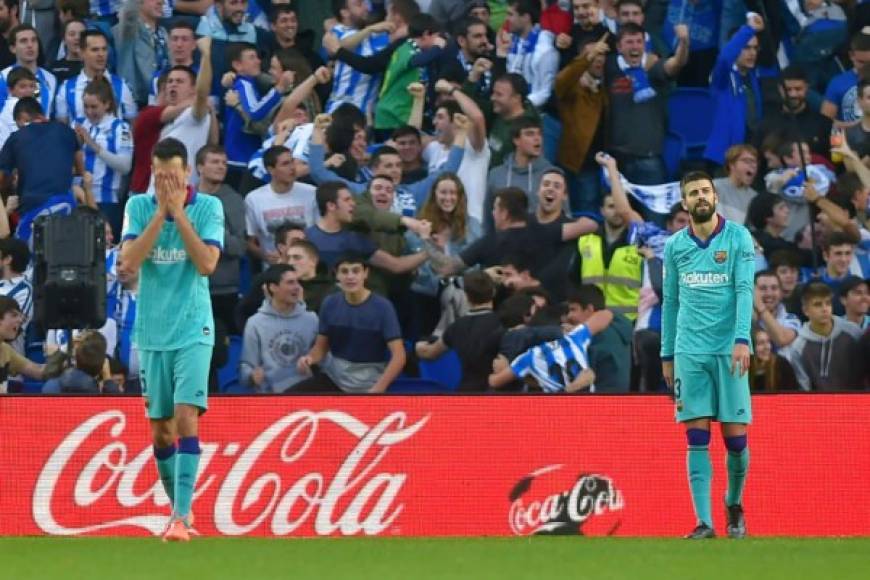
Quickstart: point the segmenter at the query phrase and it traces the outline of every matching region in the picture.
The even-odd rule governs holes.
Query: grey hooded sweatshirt
[[[538,191],[543,174],[554,166],[542,156],[536,157],[527,167],[519,167],[515,165],[515,154],[507,155],[504,163],[490,170],[487,182],[487,192],[484,207],[484,230],[491,233],[494,229],[492,211],[496,191],[508,187],[517,187],[525,191],[529,202],[529,213],[535,213],[538,203]]]
[[[310,351],[318,332],[318,318],[315,313],[307,311],[304,303],[300,301],[290,313],[279,313],[272,305],[269,299],[266,299],[256,314],[247,320],[244,331],[243,344],[240,362],[240,384],[253,387],[260,393],[281,393],[308,377],[298,373],[296,364],[299,358]],[[254,385],[251,376],[256,367],[262,367],[265,372],[265,380],[260,386]]]
[[[858,355],[856,346],[862,333],[858,325],[834,315],[832,332],[828,337],[817,334],[810,329],[808,322],[803,325],[795,341],[780,352],[792,366],[801,389],[805,391],[827,391],[860,388],[860,378],[856,374],[857,366],[853,363]]]

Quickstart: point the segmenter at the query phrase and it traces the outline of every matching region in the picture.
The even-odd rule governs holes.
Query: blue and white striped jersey
[[[71,122],[74,120],[85,116],[82,97],[85,89],[90,80],[83,71],[76,76],[66,80],[60,85],[55,100],[55,115],[58,120]],[[114,112],[116,116],[132,121],[137,116],[137,109],[132,93],[127,84],[121,77],[106,71],[103,76],[111,83],[119,109]]]
[[[86,118],[76,120],[74,125],[83,127],[100,148],[120,161],[126,161],[127,168],[132,164],[133,146],[131,129],[129,123],[110,114],[95,124]],[[93,192],[97,203],[119,203],[118,196],[123,178],[126,173],[115,162],[115,169],[92,148],[87,144],[83,146],[85,169],[93,175]]]
[[[518,377],[532,376],[538,383],[542,390],[548,393],[564,392],[568,384],[577,378],[584,369],[589,368],[588,349],[592,336],[587,327],[581,323],[562,338],[532,347],[514,359],[511,364],[511,368]],[[590,392],[594,392],[594,385],[590,385]]]
[[[137,293],[125,288],[118,282],[107,297],[107,314],[115,322],[117,329],[117,347],[115,353],[118,359],[128,370],[128,377],[137,377],[139,368],[138,353],[133,341],[133,332],[136,313]]]
[[[352,103],[367,114],[373,112],[374,104],[378,94],[381,81],[381,75],[368,75],[354,69],[346,63],[338,61],[336,65],[331,95],[325,110],[330,113],[340,105],[346,102]],[[390,42],[388,33],[379,33],[370,36],[358,45],[354,51],[358,55],[369,56],[381,51],[388,46]],[[340,39],[358,31],[353,28],[338,24],[330,30]]]
[[[94,16],[111,16],[118,13],[123,2],[123,0],[90,0],[90,13]]]
[[[50,72],[42,68],[37,68],[36,75],[38,83],[38,95],[33,95],[38,98],[46,116],[51,117],[54,106],[54,99],[57,86],[57,82],[55,76]],[[0,85],[0,109],[9,95],[9,91],[6,82],[11,71],[20,66],[16,63],[0,71],[0,76],[3,82]]]

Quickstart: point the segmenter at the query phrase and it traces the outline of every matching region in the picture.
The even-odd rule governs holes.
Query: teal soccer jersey
[[[661,353],[663,360],[671,359],[676,354],[731,355],[735,343],[750,344],[750,331],[753,302],[755,251],[751,235],[745,227],[726,220],[720,214],[718,227],[705,243],[693,235],[690,226],[671,236],[665,246]]]
[[[134,340],[139,350],[175,350],[194,344],[214,345],[214,325],[207,277],[201,275],[188,257],[181,235],[175,223],[167,218],[150,254],[141,265],[136,317],[134,327]],[[201,239],[207,244],[222,248],[224,237],[224,217],[222,205],[217,197],[193,193],[185,206],[185,213]],[[126,204],[123,234],[123,240],[134,239],[142,234],[158,208],[155,194],[140,194],[132,197]]]

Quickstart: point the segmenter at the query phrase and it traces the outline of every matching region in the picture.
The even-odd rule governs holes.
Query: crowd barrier
[[[196,534],[211,536],[503,536],[541,534],[672,536],[687,532],[694,524],[685,471],[685,442],[681,427],[674,423],[672,402],[665,396],[447,396],[245,397],[214,397],[201,424],[202,457],[194,504]],[[158,480],[141,398],[0,397],[0,535],[158,535],[164,526],[169,504]],[[744,499],[751,535],[818,536],[870,535],[870,435],[870,395],[765,395],[753,397],[755,423],[750,430],[751,466]],[[716,527],[724,527],[725,462],[718,428],[711,445],[715,476],[713,487]]]

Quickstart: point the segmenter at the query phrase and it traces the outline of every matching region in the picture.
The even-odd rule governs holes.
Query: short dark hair
[[[420,130],[413,126],[409,125],[403,125],[393,131],[392,136],[393,140],[408,136],[412,136],[416,137],[418,141],[421,141],[421,134]]]
[[[859,99],[863,94],[865,89],[870,86],[870,78],[863,78],[859,80],[857,87],[857,92]]]
[[[11,258],[10,267],[13,272],[20,273],[24,272],[29,264],[31,255],[27,242],[17,238],[9,237],[0,240],[0,256],[5,259],[7,257]]]
[[[95,378],[99,378],[106,360],[107,348],[107,342],[104,336],[99,332],[95,330],[88,330],[83,333],[79,344],[75,347],[74,352],[75,364],[78,369],[90,376]]]
[[[13,69],[8,75],[6,80],[6,84],[9,89],[13,89],[18,83],[24,81],[37,82],[36,76],[28,69],[22,66]]]
[[[264,273],[264,282],[266,285],[267,291],[270,285],[279,285],[283,276],[287,272],[297,272],[294,266],[287,264],[272,264]],[[267,292],[268,293],[271,297],[271,292]]]
[[[851,36],[849,48],[852,51],[870,51],[870,34],[866,34],[861,30]]]
[[[275,245],[284,244],[287,236],[290,232],[297,231],[305,232],[305,226],[303,223],[292,221],[285,221],[276,228],[273,234]]]
[[[688,213],[686,209],[683,207],[682,202],[675,202],[671,207],[669,211],[667,219],[667,223],[672,223],[680,213]]]
[[[468,16],[457,23],[454,29],[454,35],[458,37],[467,37],[470,28],[474,26],[482,26],[486,27],[486,25],[483,21],[476,17]]]
[[[519,272],[531,272],[534,270],[536,262],[540,257],[535,255],[530,249],[526,248],[515,251],[505,256],[505,258],[501,260],[502,266],[511,266]]]
[[[844,297],[848,295],[851,291],[860,286],[866,286],[870,285],[870,282],[858,276],[850,275],[845,278],[839,285],[839,296]]]
[[[110,44],[109,38],[102,30],[95,28],[85,28],[80,35],[80,48],[83,52],[87,45],[87,39],[93,37],[101,37],[106,43],[108,48]]]
[[[865,185],[856,172],[846,172],[837,177],[836,186],[837,192],[844,198],[851,201],[857,193],[865,189]]]
[[[788,249],[781,249],[773,252],[768,261],[768,266],[775,271],[779,267],[789,267],[799,270],[803,264],[801,257],[796,251]]]
[[[540,121],[526,115],[522,115],[512,121],[510,127],[510,135],[512,140],[518,138],[524,130],[534,128],[542,130],[542,125]]]
[[[18,24],[9,31],[9,44],[12,45],[16,44],[18,34],[25,31],[32,31],[37,37],[37,41],[40,45],[40,52],[41,50],[41,44],[38,33],[37,29],[33,26],[29,24]]]
[[[166,71],[167,77],[173,72],[182,72],[186,74],[191,78],[191,82],[195,84],[197,75],[195,71],[188,65],[174,65]]]
[[[257,52],[257,47],[253,44],[245,42],[235,42],[227,45],[227,61],[231,64],[240,60],[243,53],[250,50]]]
[[[441,27],[438,21],[429,13],[419,12],[410,18],[408,25],[408,38],[418,38],[424,35],[425,33],[436,34],[441,31]]]
[[[291,248],[295,247],[302,248],[311,258],[318,261],[320,257],[320,253],[316,245],[310,241],[305,239],[300,239],[292,242],[290,245]]]
[[[177,139],[169,137],[161,140],[156,143],[152,151],[151,156],[162,161],[169,161],[177,157],[182,159],[182,161],[186,166],[188,162],[188,156],[186,147],[182,142]]]
[[[604,310],[606,302],[603,291],[596,285],[592,284],[582,284],[568,290],[566,301],[570,304],[577,304],[584,308],[591,305],[594,311]]]
[[[509,6],[513,7],[516,12],[521,15],[527,15],[531,17],[532,22],[536,24],[540,22],[541,14],[541,6],[539,0],[511,0]]]
[[[808,83],[808,76],[804,68],[798,65],[792,64],[785,68],[782,72],[782,77],[783,81],[790,80],[797,80],[802,81]]]
[[[529,85],[524,77],[517,73],[506,73],[496,78],[494,82],[500,82],[509,84],[512,88],[513,92],[517,94],[523,99],[529,94]]]
[[[754,283],[758,284],[757,283],[760,278],[766,277],[770,277],[776,279],[779,283],[779,279],[774,269],[767,269],[756,272],[754,276]]]
[[[484,272],[478,270],[467,272],[463,277],[463,288],[470,304],[475,305],[484,304],[493,300],[496,288],[491,278]]]
[[[361,264],[364,268],[369,269],[368,260],[366,256],[358,252],[346,252],[341,255],[338,258],[335,262],[333,267],[336,272],[342,264]]]
[[[617,35],[617,42],[621,41],[625,36],[636,35],[645,35],[645,31],[644,28],[633,22],[629,22],[620,26]]]
[[[494,201],[498,199],[501,208],[507,211],[509,217],[515,221],[522,221],[527,219],[528,207],[528,199],[525,191],[517,187],[506,187],[495,192]]]
[[[643,12],[644,8],[644,4],[643,0],[619,0],[616,2],[616,6],[617,12],[622,6],[629,5],[640,7]]]
[[[448,116],[451,121],[453,120],[455,114],[462,113],[462,109],[461,108],[456,101],[450,100],[443,100],[434,107],[436,114],[439,109],[445,109]]]
[[[811,300],[818,298],[824,298],[833,299],[833,291],[828,285],[822,282],[815,281],[807,284],[804,288],[801,295],[801,303],[804,305],[808,304]]]
[[[16,300],[8,296],[0,295],[0,319],[2,319],[7,313],[12,312],[16,312],[21,313],[21,309],[20,306]]]
[[[530,319],[528,325],[533,327],[550,326],[559,326],[565,309],[563,304],[549,304],[545,306],[537,309]]]
[[[269,21],[272,25],[276,23],[280,15],[287,13],[297,14],[297,11],[295,7],[291,2],[287,4],[272,4],[271,9],[271,13],[269,17]]]
[[[263,162],[264,166],[267,170],[276,166],[279,158],[282,154],[286,153],[291,154],[290,150],[286,147],[282,145],[274,145],[266,150],[263,155]]]
[[[524,323],[531,313],[534,302],[533,298],[528,294],[519,292],[512,295],[503,301],[499,307],[497,313],[502,325],[505,329],[509,329]]]
[[[183,29],[190,30],[195,36],[196,32],[196,27],[190,22],[183,19],[178,18],[171,21],[167,29],[169,33],[177,29]]]
[[[763,231],[767,225],[767,220],[773,217],[775,206],[785,201],[782,198],[774,194],[766,193],[761,193],[751,200],[747,212],[746,223],[753,229],[757,231]]]
[[[841,231],[833,231],[823,240],[822,247],[825,252],[829,251],[832,247],[845,245],[856,246],[858,241],[848,234]]]
[[[373,154],[370,161],[370,167],[375,167],[380,164],[382,157],[388,155],[399,155],[398,151],[394,147],[386,145],[383,145],[376,150]]]
[[[713,179],[707,172],[698,170],[686,172],[680,181],[680,187],[681,197],[685,197],[685,193],[684,191],[685,185],[693,181],[706,180],[713,184]]]
[[[325,216],[327,212],[327,204],[330,203],[336,204],[339,191],[348,189],[347,185],[341,181],[328,181],[319,185],[316,190],[316,199],[319,212],[321,216]]]
[[[195,159],[195,164],[198,166],[204,164],[208,155],[211,154],[215,154],[226,155],[226,152],[223,146],[216,144],[206,144],[197,151]]]
[[[18,100],[13,109],[13,120],[18,121],[22,116],[26,115],[32,118],[43,117],[45,114],[39,101],[39,100],[34,97],[25,97]]]

